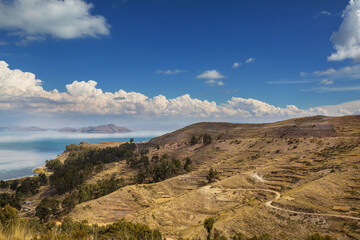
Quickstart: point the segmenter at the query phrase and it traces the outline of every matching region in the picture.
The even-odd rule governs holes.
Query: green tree
[[[199,139],[194,136],[192,136],[190,143],[190,145],[196,145],[199,141]]]
[[[185,171],[190,172],[192,169],[192,162],[190,158],[188,156],[185,160],[184,169]]]
[[[212,138],[211,135],[207,134],[204,134],[203,137],[203,144],[206,145],[210,144],[212,142]]]
[[[76,195],[78,194],[74,193],[70,195],[69,195],[62,201],[61,205],[65,213],[69,213],[71,209],[75,208],[77,200],[77,196]]]
[[[206,179],[208,180],[208,184],[209,183],[215,182],[215,180],[219,180],[219,173],[216,169],[215,171],[212,167],[209,170],[209,171],[206,176]]]
[[[59,213],[59,208],[60,203],[58,200],[51,198],[44,198],[36,208],[35,210],[36,212],[36,216],[39,217],[42,221],[47,222],[51,216],[55,215]]]
[[[17,219],[18,211],[14,208],[7,204],[4,208],[0,209],[0,222],[2,226],[11,226]]]
[[[214,223],[215,223],[215,219],[213,218],[207,218],[206,220],[205,218],[204,224],[205,225],[203,225],[206,230],[207,230],[208,234],[207,239],[210,240],[211,235],[211,231],[212,231]]]
[[[47,176],[43,173],[41,173],[38,175],[39,179],[40,185],[42,185],[42,186],[47,184],[48,182]]]

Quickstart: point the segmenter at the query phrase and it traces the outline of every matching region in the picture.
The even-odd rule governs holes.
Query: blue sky
[[[0,60],[4,61],[0,77],[0,124],[6,124],[10,120],[16,124],[35,124],[40,121],[47,126],[92,124],[108,121],[123,123],[130,119],[134,125],[183,124],[199,121],[261,122],[315,114],[338,115],[360,113],[360,66],[360,20],[356,14],[360,8],[360,0],[265,1],[175,0],[136,1],[132,0],[88,0],[31,0],[0,0]],[[33,81],[25,72],[33,73],[38,81]],[[160,100],[153,100],[158,95],[165,96]],[[65,85],[71,85],[72,93]],[[13,69],[19,69],[20,73],[15,73]],[[97,85],[87,82],[94,80]],[[125,92],[115,94],[120,89]]]

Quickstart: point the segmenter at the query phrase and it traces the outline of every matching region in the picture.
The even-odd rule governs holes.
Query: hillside
[[[126,161],[116,160],[106,163],[101,171],[96,171],[86,180],[86,184],[92,184],[113,176],[117,179],[123,178],[126,185],[111,193],[76,205],[67,215],[78,221],[85,221],[102,225],[113,223],[124,217],[128,221],[149,225],[153,229],[157,229],[169,239],[188,239],[196,237],[206,240],[206,231],[202,224],[206,218],[211,217],[215,219],[214,227],[228,237],[238,231],[248,237],[269,233],[272,239],[304,239],[311,234],[317,232],[330,235],[337,239],[360,239],[360,115],[355,116],[335,117],[319,116],[286,120],[281,122],[261,124],[199,123],[153,139],[145,143],[137,143],[135,151],[143,157],[137,158],[136,154]],[[192,163],[191,171],[182,171],[152,184],[148,175],[143,184],[136,184],[142,164],[131,167],[132,161],[139,161],[146,156],[150,161],[150,167],[154,167],[163,159],[179,159],[182,167],[187,157],[191,159]],[[63,200],[68,194],[56,195],[53,188],[46,186],[36,195],[28,199],[33,205],[26,206],[27,210],[22,209],[21,216],[31,216],[37,203],[47,195]],[[59,158],[65,159],[75,153],[91,149],[109,151],[121,143],[104,143],[100,145],[83,143],[74,149],[70,149]],[[209,184],[206,179],[210,167],[219,172],[219,179]],[[104,156],[111,156],[109,153],[104,152]]]

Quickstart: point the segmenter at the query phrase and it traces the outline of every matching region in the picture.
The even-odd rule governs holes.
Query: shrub
[[[219,172],[215,170],[211,167],[209,170],[209,171],[206,176],[206,179],[208,180],[208,184],[209,183],[215,182],[215,180],[219,180]]]
[[[59,211],[59,207],[60,203],[58,200],[51,198],[44,198],[36,208],[35,210],[36,212],[36,216],[40,218],[42,221],[47,222],[52,215],[56,215]]]
[[[190,172],[192,169],[192,162],[190,158],[188,156],[185,160],[184,169],[185,171]]]
[[[196,145],[199,141],[199,139],[197,137],[193,136],[192,137],[190,143],[190,145]]]
[[[203,225],[206,230],[207,230],[208,234],[207,239],[210,240],[211,234],[212,229],[215,222],[215,219],[213,218],[208,218],[204,220],[204,224]]]
[[[207,134],[204,134],[203,137],[203,144],[206,145],[210,144],[212,142],[212,138],[211,135]]]

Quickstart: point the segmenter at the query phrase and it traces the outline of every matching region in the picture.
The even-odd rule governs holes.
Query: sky
[[[136,128],[156,128],[184,126],[199,121],[268,122],[297,117],[316,115],[336,116],[360,113],[360,0],[305,0],[301,1],[267,0],[240,1],[236,0],[68,0],[0,0],[0,125],[15,125],[49,127],[82,126],[111,123]]]

